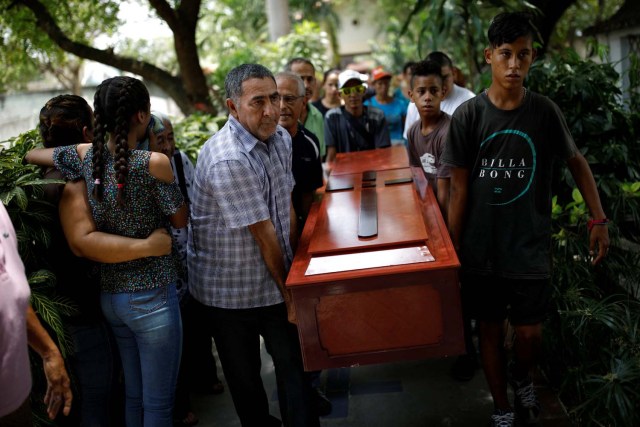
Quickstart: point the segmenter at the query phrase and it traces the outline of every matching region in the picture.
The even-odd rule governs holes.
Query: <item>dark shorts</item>
[[[468,273],[461,273],[461,296],[465,312],[472,318],[479,320],[492,321],[501,321],[508,318],[512,325],[530,325],[540,323],[548,316],[552,291],[551,279],[514,279],[498,277],[494,275],[480,275]]]

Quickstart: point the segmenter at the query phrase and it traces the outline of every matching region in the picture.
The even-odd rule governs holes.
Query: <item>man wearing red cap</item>
[[[402,144],[406,144],[406,140],[403,136],[403,131],[408,103],[398,97],[389,95],[390,86],[392,75],[379,66],[373,69],[372,74],[372,84],[375,90],[375,97],[365,101],[365,105],[377,108],[383,111],[388,125],[392,145]]]

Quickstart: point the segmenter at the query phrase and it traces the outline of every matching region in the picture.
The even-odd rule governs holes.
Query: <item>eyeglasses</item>
[[[289,106],[293,106],[297,100],[304,97],[304,95],[298,96],[288,95],[284,95],[286,96],[281,96],[281,100],[284,101],[285,104]]]
[[[361,94],[365,92],[365,87],[362,85],[358,85],[356,86],[348,87],[340,89],[340,93],[341,93],[348,96],[352,94],[353,93],[357,94]]]

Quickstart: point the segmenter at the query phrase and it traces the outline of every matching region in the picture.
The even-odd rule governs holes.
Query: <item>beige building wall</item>
[[[341,19],[341,26],[338,32],[339,53],[341,57],[370,53],[371,49],[369,41],[379,37],[379,32],[378,25],[375,24],[373,12],[375,9],[375,2],[370,0],[360,0],[358,1],[346,1],[339,3],[336,7],[336,11],[339,15]]]

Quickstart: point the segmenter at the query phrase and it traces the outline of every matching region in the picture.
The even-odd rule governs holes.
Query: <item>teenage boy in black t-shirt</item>
[[[453,115],[443,160],[452,166],[448,228],[462,264],[462,302],[479,321],[480,345],[483,367],[494,401],[495,411],[491,418],[492,426],[513,426],[515,415],[507,396],[507,381],[515,390],[515,411],[519,420],[527,424],[536,424],[540,409],[530,378],[540,349],[542,324],[547,312],[551,293],[551,164],[554,156],[564,159],[591,213],[590,251],[598,250],[593,264],[600,262],[607,253],[609,242],[606,219],[589,165],[576,147],[563,116],[557,106],[546,97],[526,90],[523,83],[536,53],[533,47],[534,28],[527,13],[503,13],[494,18],[488,31],[490,47],[485,50],[485,58],[492,68],[492,82],[488,90],[459,107]],[[514,359],[508,370],[503,347],[504,321],[508,317],[515,330]]]

